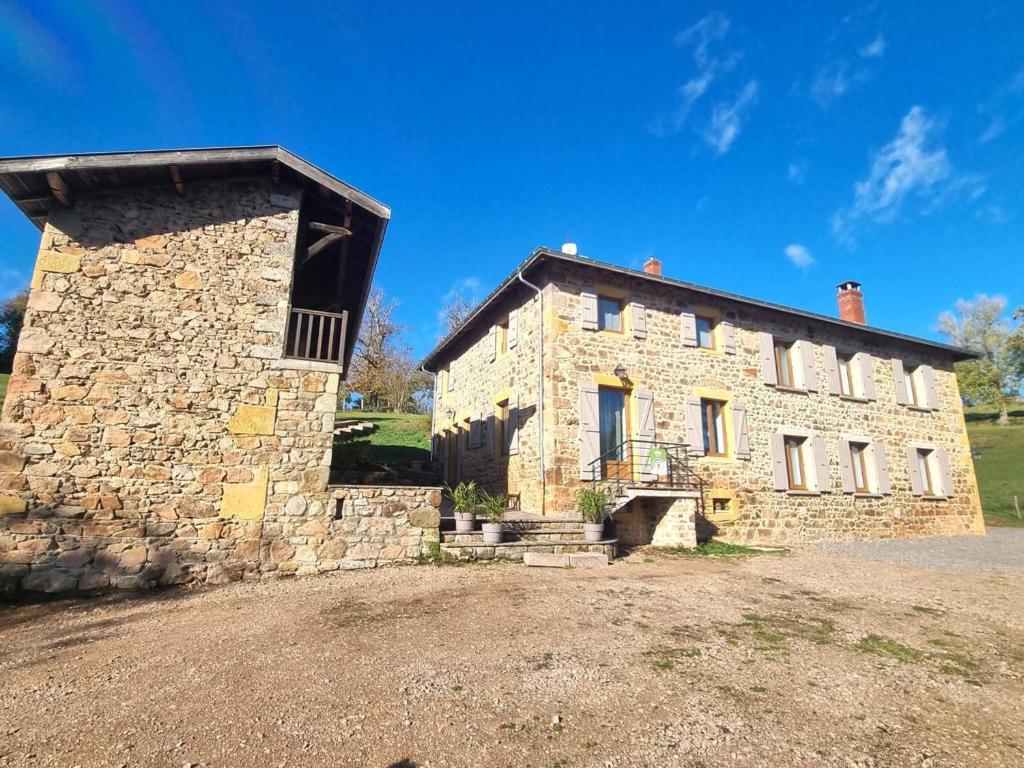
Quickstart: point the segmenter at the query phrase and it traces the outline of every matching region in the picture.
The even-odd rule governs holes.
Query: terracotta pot
[[[585,522],[583,525],[585,540],[589,542],[597,542],[603,540],[604,522],[594,523],[589,523]]]
[[[483,535],[483,544],[500,544],[502,540],[503,523],[483,523],[482,527]]]
[[[455,513],[455,527],[457,533],[470,533],[474,530],[475,520],[475,516],[470,513]]]

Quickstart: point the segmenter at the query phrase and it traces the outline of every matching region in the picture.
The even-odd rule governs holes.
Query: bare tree
[[[0,303],[0,372],[11,370],[20,332],[24,319],[29,294],[28,290],[24,290]]]
[[[461,325],[474,309],[474,305],[460,293],[455,293],[450,300],[441,310],[441,319],[444,329],[446,335],[451,333]]]

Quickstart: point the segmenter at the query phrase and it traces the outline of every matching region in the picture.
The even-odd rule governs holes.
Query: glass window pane
[[[705,348],[713,348],[712,323],[710,319],[705,317],[696,316],[697,346]]]
[[[599,389],[599,422],[601,455],[614,460],[622,460],[622,443],[625,438],[625,399],[623,391],[612,389]]]
[[[850,373],[850,359],[841,357],[839,359],[839,366],[840,388],[841,394],[848,396],[852,395],[852,389]]]
[[[616,331],[621,330],[621,305],[619,301],[603,297],[599,297],[598,303],[599,325],[600,329],[614,330]]]
[[[717,403],[714,406],[714,423],[716,439],[716,448],[718,453],[725,453],[725,449],[724,416],[722,405]]]
[[[711,435],[710,426],[708,422],[708,410],[706,402],[702,400],[701,407],[702,431],[704,452],[707,453],[711,452]]]
[[[802,471],[801,454],[801,446],[799,440],[792,438],[787,438],[786,443],[787,460],[789,468],[792,487],[803,487],[804,483]]]
[[[783,345],[778,345],[776,350],[778,381],[780,385],[787,387],[792,387],[792,378],[791,371],[790,352],[789,348]]]
[[[858,444],[851,444],[850,448],[851,452],[851,458],[853,469],[855,489],[866,489],[866,481],[864,475],[863,452],[863,446]]]

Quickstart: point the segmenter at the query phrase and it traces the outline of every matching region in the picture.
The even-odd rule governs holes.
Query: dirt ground
[[[822,766],[1018,766],[1024,764],[1024,573],[953,573],[875,562],[806,548],[789,553],[723,560],[638,553],[603,570],[528,569],[520,565],[422,566],[347,573],[312,579],[0,608],[0,765],[65,766]]]

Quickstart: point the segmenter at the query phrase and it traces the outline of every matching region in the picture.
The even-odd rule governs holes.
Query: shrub
[[[477,486],[475,480],[468,483],[461,482],[453,488],[447,484],[445,487],[445,493],[453,503],[455,513],[460,514],[475,514],[480,506],[481,502],[481,493]]]
[[[576,491],[576,509],[581,515],[584,521],[588,523],[602,523],[609,513],[609,502],[605,493],[593,488],[581,488]]]
[[[508,500],[506,494],[490,494],[486,492],[481,492],[479,499],[479,508],[489,523],[500,523],[503,519],[507,509]]]

